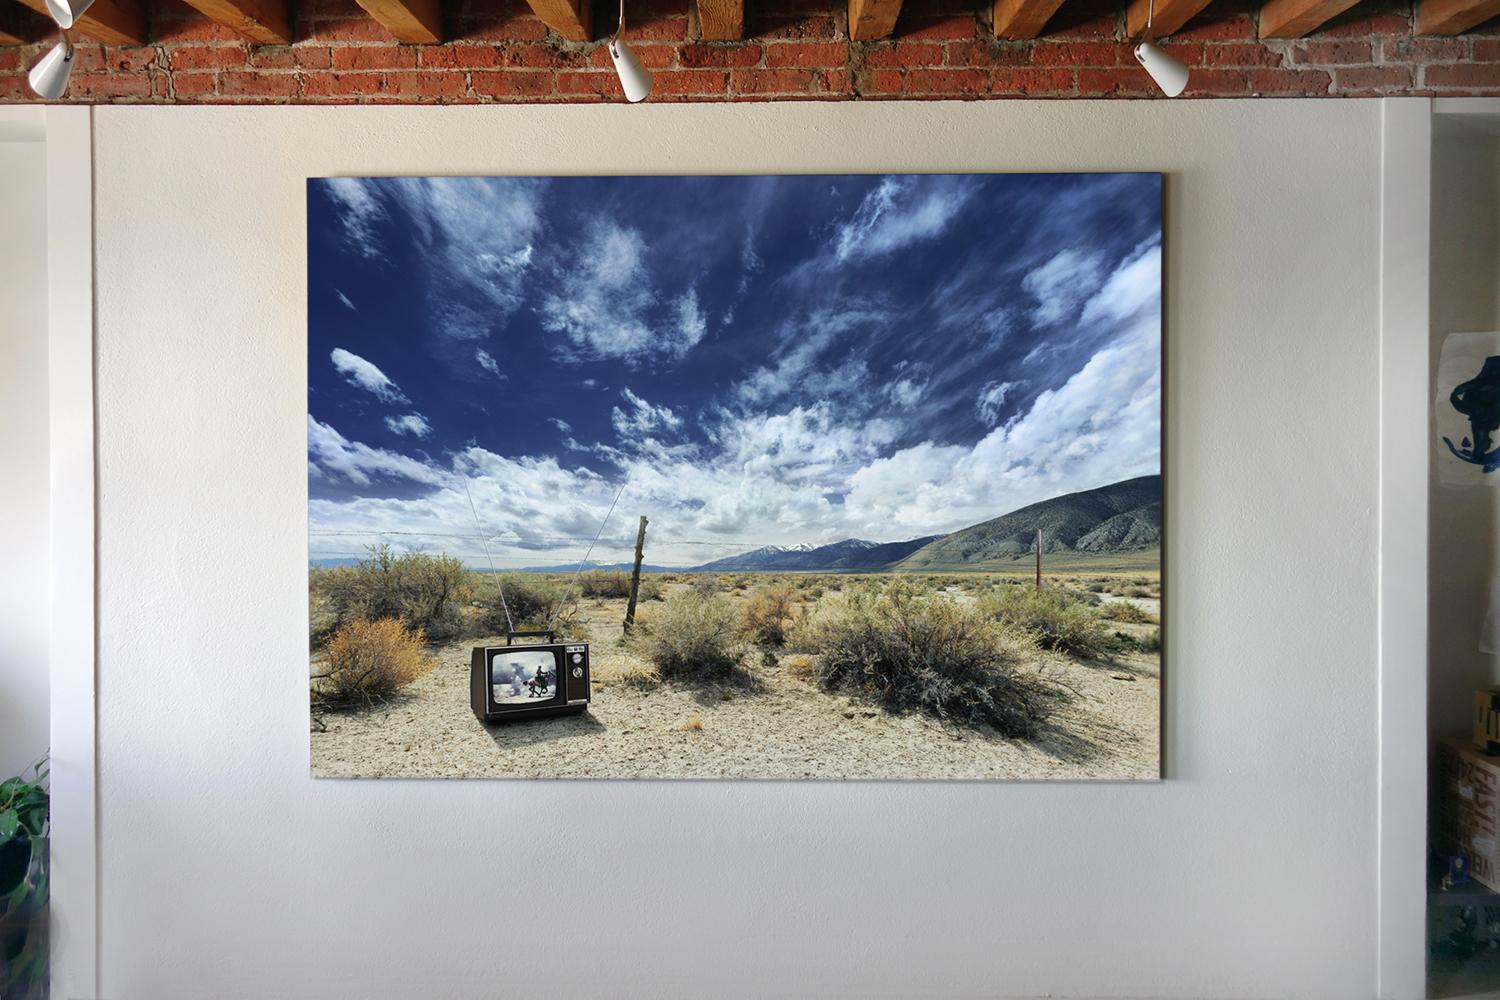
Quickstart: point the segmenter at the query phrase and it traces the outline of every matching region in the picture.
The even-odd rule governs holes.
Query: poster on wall
[[[1445,337],[1441,348],[1434,403],[1434,424],[1439,440],[1436,450],[1440,483],[1457,486],[1500,486],[1500,440],[1496,439],[1500,431],[1500,332],[1459,332]]]
[[[1128,174],[629,177],[323,178],[308,181],[308,487],[311,767],[317,777],[1079,780],[1159,778],[1162,644],[1161,176]]]

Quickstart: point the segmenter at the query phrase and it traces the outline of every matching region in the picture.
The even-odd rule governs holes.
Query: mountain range
[[[904,558],[942,536],[928,536],[904,542],[879,543],[858,539],[848,539],[818,547],[805,545],[787,546],[765,546],[746,553],[728,557],[693,568],[692,572],[779,571],[839,571],[880,569]]]

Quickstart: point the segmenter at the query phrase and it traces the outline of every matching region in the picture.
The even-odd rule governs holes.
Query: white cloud
[[[418,438],[424,438],[430,435],[433,430],[423,415],[416,413],[412,413],[397,417],[386,416],[385,421],[386,426],[393,432],[400,435],[408,435]]]
[[[372,393],[386,403],[408,403],[407,398],[393,381],[374,364],[342,348],[335,348],[329,356],[333,364],[349,383]]]
[[[335,289],[335,293],[340,302],[349,309],[352,310],[357,311],[355,306],[352,302],[341,290]]]
[[[980,419],[986,426],[993,427],[998,423],[1001,410],[1008,395],[1018,383],[1010,382],[993,381],[988,383],[980,390],[976,399],[976,410]]]
[[[543,328],[566,338],[559,353],[570,360],[620,359],[633,366],[654,358],[673,359],[682,357],[703,338],[707,325],[693,289],[660,302],[647,263],[648,249],[640,232],[600,220],[591,227],[581,246],[567,256],[571,262],[560,267],[556,275],[557,291],[543,298],[539,311]]]
[[[921,401],[926,388],[926,382],[908,378],[901,378],[887,386],[887,394],[893,404],[900,408],[909,409]]]
[[[1031,313],[1033,322],[1039,325],[1051,325],[1071,317],[1079,306],[1099,288],[1101,264],[1097,256],[1070,249],[1060,252],[1027,274],[1022,281],[1023,287],[1037,302]]]
[[[568,422],[559,418],[553,417],[549,417],[548,422],[561,432],[565,434],[571,434],[572,428]]]
[[[621,394],[627,405],[626,409],[617,406],[612,409],[612,424],[615,431],[621,438],[632,439],[648,438],[658,433],[675,431],[682,427],[682,419],[665,406],[653,405],[632,392],[628,387]]]
[[[1084,306],[1081,316],[1084,322],[1126,320],[1142,309],[1158,303],[1161,292],[1161,248],[1159,242],[1153,241],[1132,254],[1109,278],[1099,290]]]
[[[886,319],[879,312],[853,307],[830,307],[789,323],[778,331],[776,339],[783,345],[774,355],[773,363],[754,369],[735,389],[740,400],[752,404],[764,404],[795,390],[802,396],[835,396],[851,393],[861,388],[868,377],[867,364],[857,359],[819,366],[819,358],[845,334],[864,331]]]
[[[498,364],[494,358],[484,349],[476,349],[475,356],[475,360],[482,368],[502,381],[506,379],[506,376],[500,372]]]
[[[348,243],[362,256],[372,259],[384,259],[385,255],[376,233],[376,227],[387,218],[387,212],[371,182],[358,178],[339,177],[324,180],[324,189],[334,202]]]
[[[350,441],[329,425],[323,423],[308,415],[308,440],[309,460],[330,477],[340,477],[358,485],[370,485],[373,475],[428,484],[439,484],[447,480],[442,472],[423,462],[383,449],[376,449],[361,443]]]
[[[852,218],[836,230],[833,247],[836,258],[841,261],[882,255],[939,234],[960,211],[970,195],[970,190],[959,177],[886,177],[862,201]]]

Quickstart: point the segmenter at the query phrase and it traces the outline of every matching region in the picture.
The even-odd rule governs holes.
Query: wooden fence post
[[[643,557],[643,548],[648,519],[643,514],[640,519],[634,554],[634,560],[627,609],[623,627],[625,632],[629,632],[634,623]]]

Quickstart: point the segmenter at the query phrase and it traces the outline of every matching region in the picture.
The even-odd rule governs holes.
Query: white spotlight
[[[644,67],[634,53],[622,39],[625,23],[624,0],[620,0],[619,18],[616,31],[608,43],[608,48],[627,100],[632,103],[640,102],[648,96],[652,87],[652,75]]]
[[[73,66],[75,54],[72,45],[65,39],[56,45],[33,67],[28,76],[29,87],[40,97],[49,100],[60,98],[66,89]]]
[[[1134,52],[1137,59],[1166,96],[1175,97],[1181,94],[1186,87],[1189,79],[1189,72],[1186,66],[1149,41],[1143,41],[1136,46]]]
[[[632,103],[640,102],[648,96],[652,87],[653,78],[626,43],[616,38],[609,41],[609,51],[621,82],[626,99]]]
[[[60,27],[66,29],[72,28],[77,18],[82,16],[94,0],[45,0],[47,9],[50,14]]]

